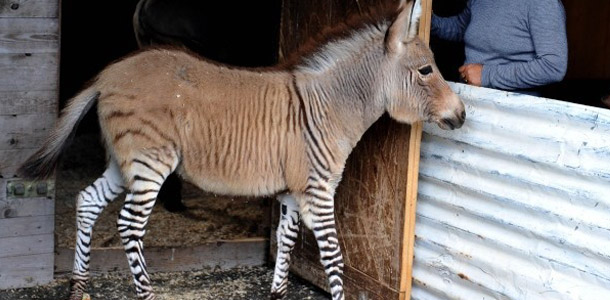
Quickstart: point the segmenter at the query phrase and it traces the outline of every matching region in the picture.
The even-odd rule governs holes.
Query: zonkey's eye
[[[419,69],[418,68],[418,72],[422,75],[427,75],[433,72],[433,70],[431,66],[429,65],[424,67],[423,67]]]

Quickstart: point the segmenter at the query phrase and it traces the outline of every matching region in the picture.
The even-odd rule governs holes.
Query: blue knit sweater
[[[464,41],[466,58],[465,63],[483,63],[482,86],[506,90],[516,90],[533,88],[562,80],[567,68],[567,41],[565,24],[566,20],[563,6],[559,0],[469,0],[467,6],[461,14],[447,18],[432,16],[432,33],[443,39],[455,41]]]

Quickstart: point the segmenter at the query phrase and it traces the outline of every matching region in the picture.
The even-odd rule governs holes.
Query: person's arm
[[[439,17],[433,14],[431,21],[431,34],[437,36],[442,39],[453,41],[462,41],[464,36],[465,31],[467,26],[470,21],[471,12],[470,7],[472,0],[471,0],[460,14],[450,17]]]
[[[524,62],[517,62],[498,65],[484,65],[482,72],[482,86],[506,90],[523,89],[531,88],[561,81],[565,75],[567,68],[568,55],[566,28],[565,24],[566,20],[563,6],[559,0],[538,0],[530,2],[529,17],[530,33],[534,44],[536,55],[535,60]]]

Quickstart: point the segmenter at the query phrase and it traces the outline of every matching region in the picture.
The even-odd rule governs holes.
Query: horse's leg
[[[295,245],[298,236],[299,228],[299,208],[293,195],[283,195],[277,197],[280,202],[280,219],[277,231],[277,254],[271,292],[271,299],[280,299],[286,294],[287,286],[287,278],[289,270],[290,255]]]
[[[305,205],[300,204],[302,220],[313,232],[317,242],[320,254],[320,259],[328,279],[331,294],[333,300],[344,300],[343,282],[342,277],[344,265],[338,239],[334,214],[334,189],[329,186],[326,182],[319,182],[316,184],[311,184],[306,192]]]
[[[115,161],[111,160],[106,170],[100,178],[79,193],[77,197],[77,230],[73,274],[71,279],[70,296],[70,300],[81,300],[86,289],[89,277],[89,269],[91,238],[92,228],[99,215],[107,205],[123,192],[123,181],[117,165]]]
[[[121,239],[123,243],[135,284],[138,299],[150,300],[155,299],[143,252],[143,244],[142,240],[146,232],[145,227],[152,211],[160,188],[168,175],[174,171],[178,162],[177,155],[162,151],[149,150],[146,154],[135,156],[125,163],[125,168],[123,172],[128,180],[125,202],[118,219],[117,225]]]

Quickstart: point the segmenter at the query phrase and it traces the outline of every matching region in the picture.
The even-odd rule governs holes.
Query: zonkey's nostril
[[[460,116],[462,120],[465,120],[466,116],[466,111],[464,111],[466,110],[462,111],[461,116]]]
[[[454,123],[452,119],[444,118],[446,119],[442,119],[442,121],[446,126],[452,130],[455,129],[456,125]]]

